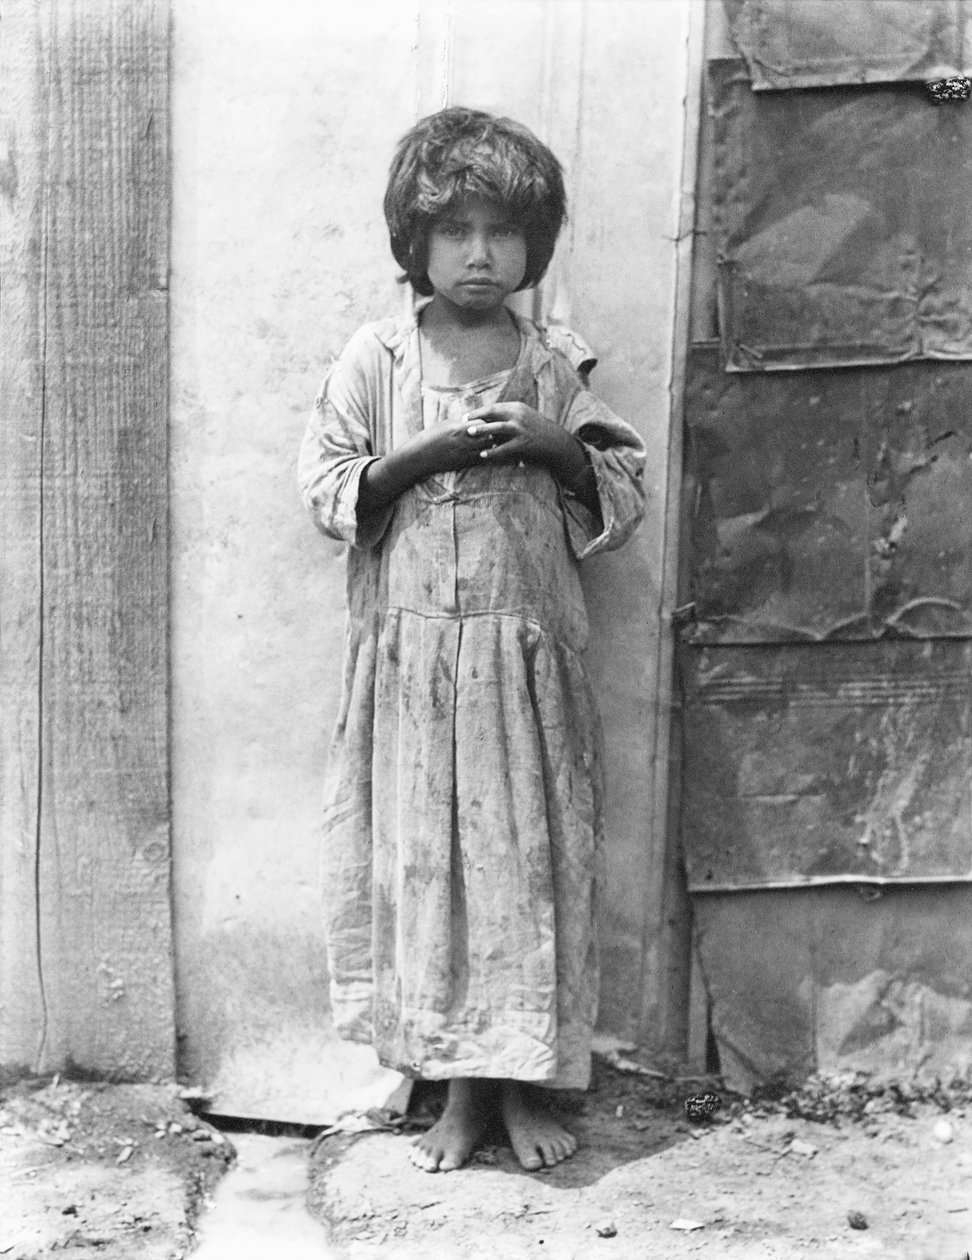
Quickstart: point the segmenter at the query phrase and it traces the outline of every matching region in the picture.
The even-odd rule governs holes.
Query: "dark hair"
[[[539,282],[548,267],[561,226],[566,218],[566,199],[561,165],[552,152],[526,127],[510,119],[462,107],[450,107],[422,119],[400,139],[392,162],[384,202],[392,253],[415,290],[426,297],[434,292],[427,273],[429,229],[433,221],[466,197],[480,197],[498,203],[524,233],[527,253],[526,270],[519,289],[530,288]]]

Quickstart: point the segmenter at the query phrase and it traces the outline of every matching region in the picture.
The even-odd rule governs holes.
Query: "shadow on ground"
[[[578,1153],[555,1168],[529,1173],[519,1165],[500,1126],[492,1129],[465,1169],[432,1175],[414,1167],[408,1159],[408,1144],[415,1131],[431,1123],[444,1105],[445,1090],[425,1084],[413,1092],[407,1122],[393,1129],[359,1133],[336,1133],[319,1140],[311,1157],[308,1205],[312,1214],[328,1227],[331,1239],[354,1253],[357,1245],[384,1243],[402,1246],[419,1231],[449,1232],[456,1256],[463,1254],[458,1234],[463,1216],[473,1221],[489,1201],[493,1206],[487,1214],[500,1230],[533,1222],[542,1228],[561,1216],[563,1210],[624,1166],[667,1152],[684,1143],[693,1144],[698,1130],[687,1122],[682,1104],[698,1083],[672,1081],[637,1071],[623,1071],[596,1057],[591,1087],[587,1092],[559,1091],[553,1096],[560,1120],[579,1139]],[[416,1238],[416,1255],[423,1248]]]
[[[614,1168],[661,1152],[682,1141],[691,1140],[692,1127],[686,1122],[681,1100],[695,1087],[687,1084],[683,1090],[670,1080],[617,1069],[600,1057],[595,1057],[589,1091],[540,1091],[564,1126],[578,1138],[578,1152],[568,1161],[539,1173],[526,1173],[515,1158],[501,1124],[495,1123],[488,1131],[481,1149],[472,1157],[471,1166],[487,1166],[518,1176],[541,1176],[546,1184],[561,1189],[592,1185]],[[445,1083],[417,1082],[408,1111],[419,1127],[425,1127],[441,1114],[446,1094]]]

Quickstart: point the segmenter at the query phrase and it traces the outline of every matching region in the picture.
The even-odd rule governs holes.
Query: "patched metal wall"
[[[690,553],[687,585],[693,621],[683,632],[684,643],[717,643],[872,639],[888,635],[927,637],[972,635],[972,366],[923,362],[889,368],[752,374],[724,373],[713,346],[695,346],[690,357],[686,403],[685,505]]]
[[[723,0],[736,44],[745,58],[755,90],[861,84],[871,82],[920,81],[972,73],[972,6],[968,0]]]
[[[855,0],[730,0],[712,7],[693,288],[693,340],[686,391],[679,669],[682,740],[681,837],[695,913],[695,937],[723,1073],[736,1088],[834,1066],[896,1071],[968,1070],[972,1040],[972,934],[967,921],[972,871],[972,408],[972,221],[965,188],[972,149],[972,111],[959,98],[938,106],[920,81],[965,66],[966,4],[860,4]]]
[[[897,362],[912,358],[972,359],[972,216],[966,160],[972,141],[972,112],[957,101],[937,106],[920,84],[756,94],[742,61],[719,61],[709,64],[716,180],[713,213],[719,252],[719,311],[725,366],[734,371]]]
[[[839,882],[915,882],[972,879],[972,643],[963,639],[935,641],[707,648],[682,654],[685,703],[685,773],[692,785],[684,804],[683,827],[692,838],[686,852],[690,888],[696,890],[795,886]]]

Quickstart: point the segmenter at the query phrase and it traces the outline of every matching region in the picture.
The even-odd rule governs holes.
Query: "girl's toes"
[[[411,1162],[417,1167],[428,1172],[434,1172],[438,1170],[439,1162],[434,1153],[413,1142],[408,1152]]]
[[[544,1166],[545,1160],[536,1148],[527,1146],[515,1147],[514,1150],[518,1160],[523,1168],[529,1171],[537,1171]]]
[[[576,1148],[576,1140],[566,1132],[553,1138],[541,1145],[541,1149],[545,1163],[548,1167],[552,1167],[570,1157]]]

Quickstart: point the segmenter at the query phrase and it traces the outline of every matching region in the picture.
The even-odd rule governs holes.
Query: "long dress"
[[[319,529],[348,543],[348,613],[342,700],[325,775],[323,890],[333,1019],[341,1036],[372,1043],[382,1064],[419,1078],[492,1077],[536,1082],[558,1088],[587,1086],[598,988],[595,906],[602,841],[601,751],[598,714],[582,658],[589,630],[576,562],[625,541],[642,517],[644,449],[637,434],[584,389],[563,354],[546,344],[536,326],[519,318],[520,354],[513,370],[451,391],[422,387],[416,320],[367,324],[352,339],[321,390],[300,452],[301,495]],[[526,402],[582,439],[596,475],[601,521],[538,466],[496,463],[429,478],[406,492],[390,507],[359,521],[356,502],[362,468],[427,425],[497,400]]]

